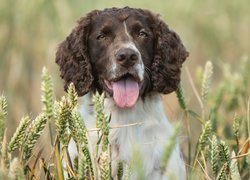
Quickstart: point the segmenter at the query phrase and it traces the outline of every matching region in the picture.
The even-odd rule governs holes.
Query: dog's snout
[[[136,52],[132,49],[128,48],[123,48],[121,49],[117,52],[115,56],[116,56],[117,63],[125,67],[130,67],[134,65],[138,60],[138,53]]]

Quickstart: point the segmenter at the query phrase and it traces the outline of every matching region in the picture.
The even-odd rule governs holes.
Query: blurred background
[[[41,110],[42,105],[40,101],[41,92],[40,88],[42,67],[46,66],[53,77],[56,97],[59,98],[63,93],[63,83],[59,76],[59,68],[54,62],[57,46],[71,31],[75,24],[76,20],[85,15],[86,13],[95,9],[103,9],[109,7],[122,7],[126,6],[150,9],[152,11],[160,14],[167,24],[179,34],[183,42],[190,53],[188,60],[184,63],[182,83],[185,90],[186,98],[189,106],[198,110],[198,103],[190,86],[190,81],[187,77],[186,68],[189,70],[197,86],[200,84],[199,77],[206,61],[211,60],[214,65],[213,85],[215,90],[223,76],[228,76],[228,81],[232,81],[232,94],[235,93],[237,88],[243,88],[249,95],[249,83],[245,83],[248,87],[238,87],[233,81],[237,81],[237,75],[240,75],[242,68],[250,72],[249,62],[250,44],[250,0],[202,0],[191,0],[187,1],[179,0],[157,0],[153,1],[147,0],[80,0],[38,0],[34,1],[24,0],[20,1],[10,0],[2,0],[0,3],[0,94],[4,93],[9,103],[9,118],[7,126],[9,136],[13,133],[21,117],[28,113],[31,117],[35,117]],[[173,92],[172,94],[165,96],[166,101],[166,112],[169,118],[174,120],[181,119],[180,114],[180,109],[177,101],[176,96]],[[245,63],[240,67],[241,61]],[[230,76],[235,72],[235,76]]]

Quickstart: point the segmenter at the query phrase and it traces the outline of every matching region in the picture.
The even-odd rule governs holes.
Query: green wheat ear
[[[8,152],[8,147],[7,138],[6,131],[7,133],[6,129],[5,131],[3,140],[1,144],[1,156],[0,161],[1,159],[0,166],[1,168],[5,170],[7,170],[8,167],[9,169],[10,158],[10,154]]]
[[[180,128],[181,128],[180,123],[179,123],[175,125],[173,132],[169,140],[168,139],[168,143],[163,153],[162,159],[160,164],[160,168],[162,172],[162,174],[165,172],[168,162],[172,152],[175,147],[177,139],[178,134],[179,136]]]
[[[67,145],[69,136],[68,131],[68,123],[70,118],[71,120],[71,111],[70,104],[68,100],[68,99],[63,96],[59,104],[55,105],[56,111],[56,116],[55,114],[56,119],[55,123],[58,134],[58,137],[60,141],[63,145]]]
[[[185,112],[187,110],[187,106],[184,94],[183,89],[181,85],[180,84],[176,91],[177,98],[180,106]]]
[[[80,155],[81,153],[80,162],[79,168],[80,166],[79,173],[82,174],[80,173],[85,173],[85,177],[90,177],[94,177],[93,165],[92,164],[91,155],[87,145],[83,145],[81,148],[81,150]],[[84,163],[84,167],[81,167],[82,163]],[[84,172],[82,171],[83,169],[84,171]],[[87,172],[87,176],[86,175]],[[82,159],[83,158],[85,159]]]
[[[216,180],[227,180],[227,169],[228,165],[226,162],[222,167],[216,178]]]
[[[107,116],[104,111],[104,94],[100,95],[97,92],[96,95],[93,96],[93,100],[95,108],[96,123],[96,127],[99,128],[102,135],[102,151],[107,151],[109,143],[108,137],[109,133],[109,127],[108,120]]]
[[[30,117],[28,116],[26,116],[22,118],[19,125],[16,130],[10,141],[9,146],[8,148],[10,152],[15,150],[16,149],[20,146],[24,144],[25,136],[26,138],[27,133],[26,131],[31,121]]]
[[[117,176],[118,180],[122,180],[123,178],[123,170],[124,172],[123,166],[123,162],[121,161],[119,161],[118,165]]]
[[[67,91],[68,96],[70,103],[70,105],[72,109],[78,106],[78,97],[75,87],[73,83],[70,83],[70,84]]]
[[[93,96],[93,101],[95,109],[96,125],[97,128],[100,128],[103,121],[106,120],[106,115],[104,113],[104,94],[100,95],[98,92]]]
[[[237,158],[233,158],[235,159],[232,159],[230,166],[230,170],[231,178],[233,180],[240,180],[241,178],[239,172]],[[232,151],[232,157],[235,157],[235,153],[236,152]]]
[[[201,94],[202,99],[205,100],[207,99],[207,97],[210,87],[212,78],[213,70],[213,65],[211,61],[207,61],[206,66],[205,64],[205,69],[203,75],[202,83]]]
[[[33,127],[28,135],[26,142],[24,145],[23,151],[24,153],[24,158],[27,159],[31,156],[32,149],[33,149],[44,128],[46,124],[47,120],[47,118],[45,114],[43,113],[38,116],[37,117],[34,121]]]
[[[74,108],[71,113],[72,114],[72,118],[69,119],[69,128],[71,131],[71,137],[72,135],[73,140],[79,144],[88,144],[87,135],[86,137],[87,130],[85,126],[84,121],[79,113],[77,108]]]
[[[207,121],[204,126],[202,130],[202,132],[199,138],[198,143],[198,151],[203,151],[208,141],[208,139],[212,132],[212,128],[211,121]]]
[[[43,105],[43,111],[46,115],[48,119],[51,119],[53,116],[54,97],[53,89],[53,85],[51,76],[48,74],[48,70],[44,67],[42,71],[42,80],[41,87],[42,93],[41,98]]]
[[[79,178],[80,180],[87,179],[88,175],[89,177],[88,170],[89,170],[88,165],[86,158],[86,156],[85,156],[80,153],[79,159],[78,170],[79,174]]]
[[[231,161],[229,149],[225,142],[221,140],[220,144],[219,145],[219,151],[220,161],[225,164],[227,164],[226,172],[230,171],[229,170],[229,167],[231,163]]]
[[[6,96],[1,95],[0,98],[0,109],[3,113],[5,119],[7,116],[7,101],[5,97]]]
[[[218,166],[219,156],[219,152],[218,141],[215,135],[214,134],[212,138],[211,149],[211,159],[212,171],[215,178],[218,172]]]
[[[101,152],[101,153],[99,161],[100,166],[101,180],[106,180],[110,178],[110,173],[111,175],[110,168],[110,162],[109,155],[108,151],[105,151]]]
[[[1,97],[0,95],[0,142],[2,142],[5,130],[5,123],[7,116],[7,102],[6,98],[2,95]],[[1,148],[1,144],[0,146]]]
[[[235,114],[233,122],[233,132],[236,139],[238,146],[239,144],[239,134],[240,122],[240,118],[236,115],[238,114]]]

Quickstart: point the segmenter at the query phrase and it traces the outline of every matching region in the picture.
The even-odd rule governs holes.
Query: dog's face
[[[154,36],[148,24],[146,17],[140,14],[131,13],[129,14],[125,14],[114,16],[107,14],[100,15],[94,18],[91,27],[92,27],[88,41],[88,47],[94,47],[89,49],[90,59],[95,77],[98,81],[98,85],[104,90],[114,97],[114,99],[118,106],[123,107],[130,107],[134,105],[137,100],[139,95],[142,95],[146,85],[149,83],[148,78],[143,76],[149,76],[145,71],[145,69],[150,67],[153,58],[154,46]]]
[[[66,89],[70,81],[74,83],[80,96],[90,91],[98,90],[100,92],[106,91],[108,95],[112,96],[117,106],[124,108],[133,107],[140,96],[145,96],[150,92],[156,91],[162,93],[167,93],[171,92],[177,88],[180,78],[180,69],[181,65],[188,55],[177,34],[170,30],[168,28],[164,22],[147,10],[128,8],[119,9],[113,8],[100,11],[93,11],[79,21],[77,26],[67,38],[59,47],[56,57],[56,62],[60,65],[61,75],[66,81]]]

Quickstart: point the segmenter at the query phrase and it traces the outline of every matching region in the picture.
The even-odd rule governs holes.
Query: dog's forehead
[[[126,22],[127,25],[130,25],[135,23],[143,25],[146,25],[147,17],[139,12],[135,11],[123,12],[125,11],[118,12],[120,11],[112,12],[108,12],[102,11],[97,14],[97,15],[92,17],[92,27],[98,29],[104,26],[110,26],[115,27],[123,25],[123,22]]]

